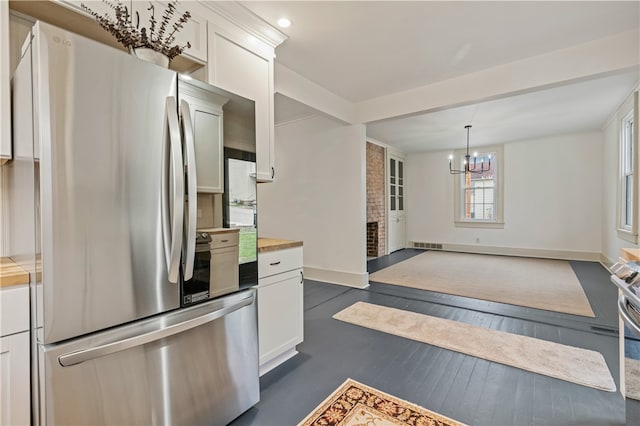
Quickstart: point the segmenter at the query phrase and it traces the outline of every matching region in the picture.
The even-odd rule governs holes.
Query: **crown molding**
[[[275,28],[241,4],[235,1],[200,1],[199,3],[204,7],[216,13],[244,30],[274,48],[288,39],[287,35]]]

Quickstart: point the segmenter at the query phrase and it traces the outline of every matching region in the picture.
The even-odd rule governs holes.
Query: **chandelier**
[[[485,167],[484,161],[481,161],[481,165],[479,169],[477,167],[477,152],[474,152],[473,157],[473,166],[471,166],[471,157],[469,153],[469,129],[473,126],[469,125],[465,125],[465,129],[467,129],[467,141],[465,158],[463,162],[464,169],[454,169],[453,162],[453,155],[449,155],[449,164],[450,174],[467,174],[471,173],[476,174],[481,174],[491,169],[491,156],[488,156],[488,166],[485,170],[484,165]]]

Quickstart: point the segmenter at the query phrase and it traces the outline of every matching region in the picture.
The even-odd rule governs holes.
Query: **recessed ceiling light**
[[[282,18],[280,18],[277,23],[279,27],[283,28],[287,28],[291,26],[291,22],[288,18],[284,17]]]

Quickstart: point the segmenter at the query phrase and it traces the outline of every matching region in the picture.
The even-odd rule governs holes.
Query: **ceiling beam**
[[[640,70],[640,31],[634,30],[590,42],[551,52],[413,89],[364,101],[356,104],[357,115],[356,122],[364,123],[436,111],[539,90],[604,76],[633,69]]]
[[[274,72],[274,80],[275,93],[279,93],[292,99],[304,104],[338,120],[346,124],[352,124],[356,123],[356,113],[354,104],[338,96],[317,84],[309,80],[290,69],[276,62]]]

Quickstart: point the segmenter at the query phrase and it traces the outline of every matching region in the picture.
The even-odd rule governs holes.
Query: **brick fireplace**
[[[378,249],[379,245],[378,242],[379,238],[378,229],[378,222],[367,222],[367,256],[378,257]]]
[[[385,255],[385,240],[386,236],[385,221],[385,148],[367,141],[366,148],[366,171],[367,177],[366,181],[367,195],[367,256],[377,257]]]

